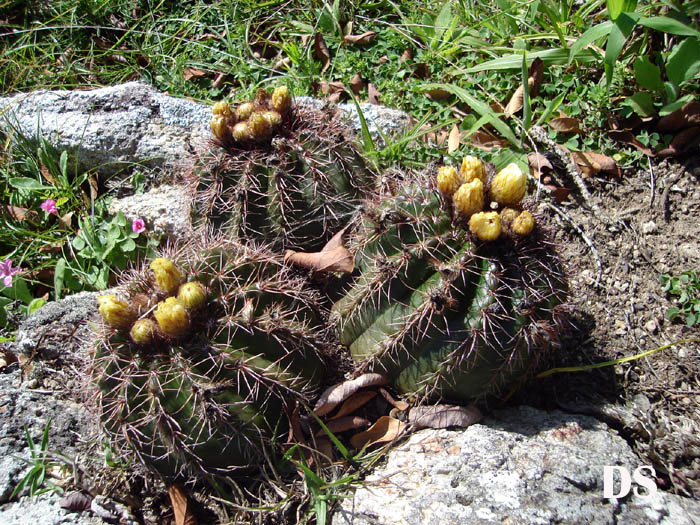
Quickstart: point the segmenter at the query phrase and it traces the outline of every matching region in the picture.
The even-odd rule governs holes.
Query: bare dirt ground
[[[678,341],[700,337],[699,327],[688,328],[683,321],[670,322],[666,318],[666,310],[674,305],[673,298],[665,293],[658,277],[662,274],[678,275],[685,270],[700,270],[700,155],[679,161],[652,162],[652,167],[624,173],[620,179],[604,178],[587,179],[586,183],[602,212],[623,223],[616,227],[604,222],[573,194],[560,206],[587,236],[600,259],[600,266],[591,248],[569,222],[552,212],[560,252],[568,267],[576,329],[554,360],[553,366],[581,366],[630,356]],[[695,342],[676,345],[638,360],[585,372],[561,373],[534,380],[516,394],[509,402],[592,414],[604,420],[623,435],[639,453],[643,462],[655,466],[658,487],[691,497],[700,497],[700,379],[698,375],[700,344]]]

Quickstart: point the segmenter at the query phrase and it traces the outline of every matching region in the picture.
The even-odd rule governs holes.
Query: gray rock
[[[71,512],[61,508],[59,504],[61,496],[55,493],[47,493],[34,498],[26,496],[15,502],[3,506],[0,515],[0,525],[104,525],[105,521],[89,512]]]
[[[138,218],[144,219],[148,232],[175,238],[183,238],[192,232],[190,217],[191,196],[186,188],[181,186],[163,185],[146,193],[127,197],[113,201],[110,205],[108,210],[110,214],[117,214],[120,210],[130,222]]]
[[[464,430],[423,430],[412,435],[406,442],[387,453],[385,464],[377,468],[333,516],[333,525],[404,524],[520,523],[524,524],[549,523],[646,523],[691,524],[700,520],[700,503],[659,491],[652,497],[603,498],[603,465],[620,465],[632,471],[641,463],[625,441],[602,423],[591,417],[568,415],[559,412],[547,413],[527,407],[500,410],[485,420]]]

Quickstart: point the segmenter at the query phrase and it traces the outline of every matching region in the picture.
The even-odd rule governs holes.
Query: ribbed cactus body
[[[333,305],[331,317],[339,329],[341,342],[348,347],[360,370],[386,374],[397,389],[407,394],[464,401],[498,392],[533,368],[557,338],[558,307],[567,293],[556,255],[540,235],[523,240],[504,239],[490,244],[483,244],[441,209],[438,192],[430,188],[427,179],[403,187],[397,195],[384,196],[369,204],[357,220],[350,242],[360,273],[343,298]]]
[[[215,148],[216,158],[206,162],[204,171],[198,175],[195,208],[197,213],[219,225],[228,223],[233,226],[233,231],[242,241],[263,240],[278,247],[310,251],[321,248],[330,237],[345,225],[372,184],[374,179],[343,123],[328,111],[302,106],[294,106],[269,140],[256,142],[219,141],[219,147]]]
[[[106,328],[96,351],[95,370],[103,427],[113,443],[122,449],[134,453],[144,463],[168,478],[176,478],[182,475],[230,475],[237,470],[259,465],[279,453],[289,427],[288,413],[298,401],[306,399],[318,387],[324,373],[323,311],[315,294],[310,291],[275,258],[261,249],[245,247],[233,241],[205,241],[191,243],[169,257],[187,281],[200,283],[207,292],[206,305],[195,301],[196,310],[187,310],[188,326],[182,335],[158,331],[147,344],[134,343],[126,328]],[[124,300],[137,311],[140,318],[150,319],[157,304],[178,299],[156,287],[149,269],[145,268],[126,280]]]

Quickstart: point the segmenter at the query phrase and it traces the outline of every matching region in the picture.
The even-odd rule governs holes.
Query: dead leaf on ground
[[[427,96],[427,97],[434,101],[438,101],[443,100],[449,98],[452,94],[448,91],[441,89],[437,88],[435,89],[428,90],[424,92]]]
[[[389,62],[390,58],[386,55],[382,55],[378,60],[378,65],[383,65]]]
[[[454,124],[452,129],[450,132],[447,145],[447,149],[448,155],[458,150],[460,145],[460,134],[458,126]]]
[[[351,90],[356,94],[354,95],[359,95],[361,91],[365,88],[366,84],[361,75],[358,73],[353,76],[353,77],[349,83]]]
[[[212,83],[212,87],[217,89],[222,87],[228,75],[227,73],[221,72],[219,73],[218,73],[216,77]]]
[[[667,133],[677,131],[686,128],[700,125],[700,101],[690,101],[679,109],[661,118],[657,124],[657,130],[663,133]]]
[[[392,406],[400,411],[406,411],[410,406],[408,402],[402,401],[397,401],[383,388],[379,388],[379,391],[386,401],[390,403]]]
[[[0,205],[0,213],[7,218],[14,221],[22,221],[27,220],[34,221],[38,220],[39,216],[37,212],[33,210],[29,210],[25,208],[16,206],[8,205]]]
[[[367,430],[352,436],[350,441],[352,446],[356,449],[360,449],[366,446],[394,441],[402,434],[406,427],[406,423],[389,416],[382,416]]]
[[[413,424],[415,429],[428,428],[434,428],[439,429],[453,427],[467,427],[481,420],[483,416],[479,409],[473,405],[466,407],[450,405],[435,405],[431,406],[419,406],[410,409],[408,416],[409,423]]]
[[[477,130],[469,135],[467,139],[472,146],[489,151],[496,148],[502,148],[506,147],[508,143],[506,139],[501,138],[481,130]]]
[[[332,411],[335,407],[361,389],[373,386],[383,386],[387,384],[387,380],[385,376],[375,373],[368,373],[351,380],[346,381],[328,388],[321,396],[315,406],[313,412],[318,416],[322,416],[327,414]]]
[[[377,395],[377,392],[373,390],[364,390],[355,393],[343,402],[336,415],[332,416],[331,421],[353,413],[358,409],[363,406]]]
[[[676,135],[668,147],[661,150],[657,153],[657,156],[662,157],[670,157],[682,155],[693,146],[697,146],[700,141],[700,126],[695,126],[697,127],[688,128],[681,131]]]
[[[601,172],[621,177],[622,173],[615,160],[612,158],[602,154],[594,152],[571,152],[570,154],[575,163],[589,175],[594,175]]]
[[[367,45],[371,43],[375,40],[377,36],[377,32],[373,31],[368,31],[360,35],[347,35],[342,38],[345,43],[359,45]]]
[[[611,139],[617,141],[633,146],[640,151],[649,156],[653,157],[655,154],[652,150],[640,142],[631,132],[625,131],[611,131],[607,134]]]
[[[320,61],[323,65],[321,73],[325,73],[325,72],[330,66],[331,56],[322,34],[317,32],[314,36],[314,50],[313,54],[316,59]]]
[[[11,364],[19,361],[16,355],[8,350],[0,350],[0,369],[4,368]]]
[[[89,510],[91,506],[92,498],[84,493],[78,491],[74,491],[59,500],[59,506],[63,509],[74,512],[77,512]]]
[[[202,78],[207,76],[208,72],[200,69],[191,67],[188,67],[183,70],[183,80],[187,81],[193,78]]]
[[[544,155],[540,153],[533,152],[533,153],[528,154],[528,164],[534,177],[539,179],[546,173],[552,170],[554,168],[548,158]]]
[[[197,521],[192,512],[191,507],[188,503],[188,499],[184,490],[178,484],[174,484],[169,487],[168,491],[173,507],[176,525],[197,525]]]
[[[410,61],[413,57],[413,52],[410,48],[406,48],[402,53],[401,57],[400,58],[400,63],[402,63],[406,61]]]
[[[334,434],[351,430],[355,430],[369,426],[371,423],[368,419],[358,416],[345,416],[340,418],[331,420],[325,423],[326,426],[330,432]],[[316,432],[317,436],[325,435],[325,431],[323,428]]]
[[[544,186],[550,190],[550,194],[557,204],[561,203],[566,200],[569,195],[571,191],[570,189],[549,184],[547,184]]]
[[[368,97],[369,103],[377,105],[381,104],[380,99],[380,93],[375,86],[371,83],[369,83],[368,86]]]
[[[284,257],[284,261],[309,269],[316,272],[333,272],[352,273],[354,269],[354,258],[352,254],[343,244],[343,237],[345,228],[334,235],[322,249],[320,252],[308,253],[287,250]]]
[[[414,76],[420,79],[425,80],[430,78],[430,72],[427,64],[422,62],[414,65]]]
[[[529,97],[533,97],[537,95],[541,83],[543,79],[543,72],[544,62],[538,57],[533,60],[529,70],[528,85],[528,91]],[[505,116],[510,117],[522,109],[524,93],[522,83],[521,84],[512,96],[505,109]]]
[[[558,117],[560,118],[555,118],[549,121],[548,124],[550,128],[558,132],[565,133],[582,133],[582,130],[580,128],[580,123],[578,119],[570,117]]]
[[[51,174],[48,168],[44,164],[40,163],[39,168],[39,170],[44,179],[48,182],[53,185],[55,185],[55,180],[54,178]]]

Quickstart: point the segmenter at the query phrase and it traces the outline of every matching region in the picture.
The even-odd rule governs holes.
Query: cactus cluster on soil
[[[324,315],[318,296],[284,266],[279,258],[260,248],[244,246],[236,242],[204,236],[128,275],[121,284],[122,298],[111,295],[99,297],[99,308],[106,325],[95,358],[96,381],[99,388],[102,423],[113,444],[132,449],[142,461],[170,479],[189,473],[212,475],[226,474],[257,465],[280,449],[289,427],[288,414],[298,400],[307,400],[319,385],[324,373]]]

